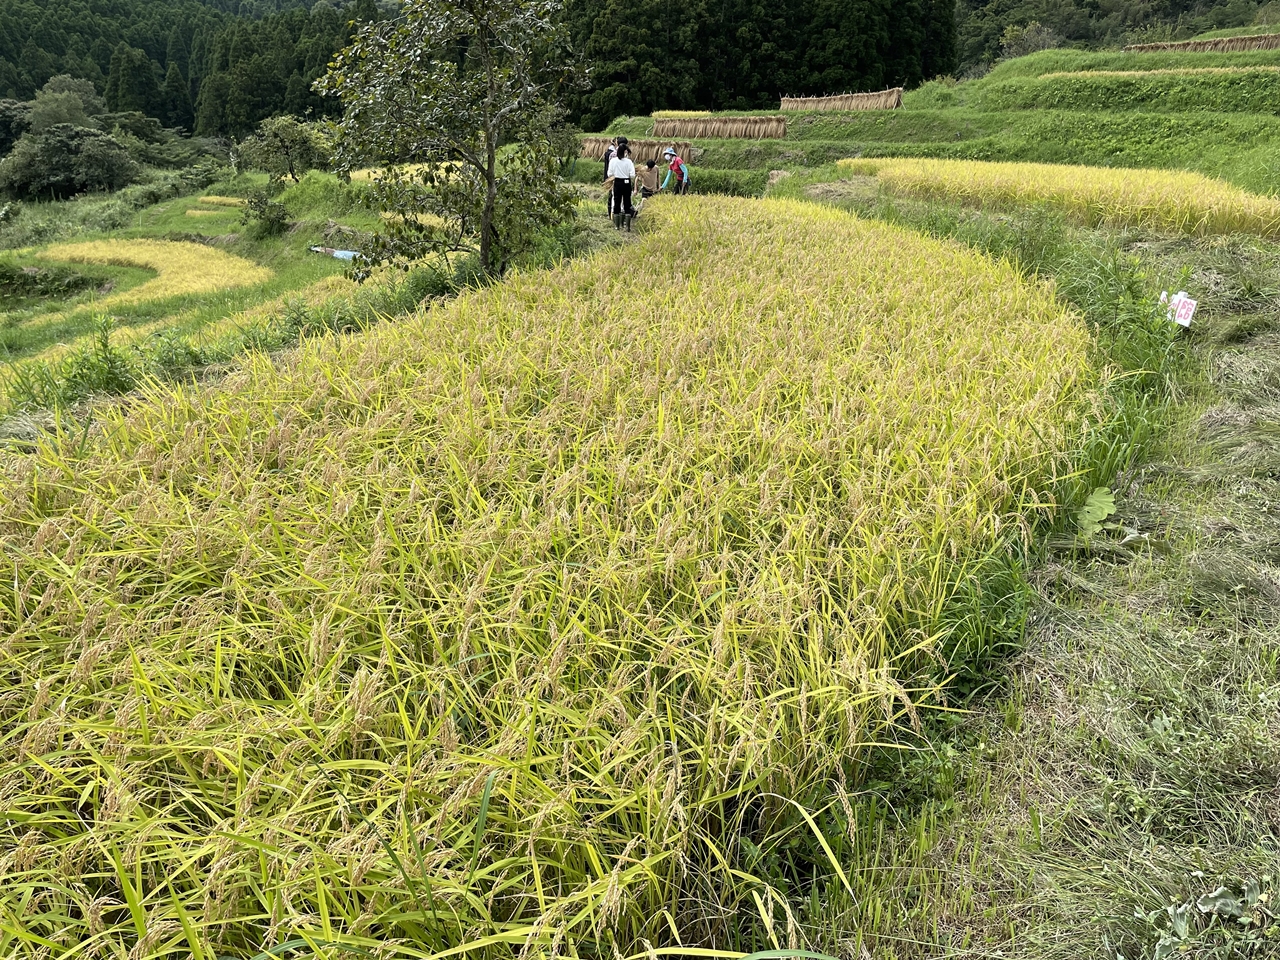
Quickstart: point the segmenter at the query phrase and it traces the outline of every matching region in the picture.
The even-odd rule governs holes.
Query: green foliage
[[[288,228],[288,210],[285,205],[273,199],[267,192],[257,191],[249,196],[240,223],[250,227],[254,237],[278,236]]]
[[[698,167],[695,174],[694,190],[699,193],[746,197],[760,197],[764,192],[767,180],[767,173],[762,170],[721,170]]]
[[[415,261],[430,253],[473,249],[488,276],[499,276],[546,228],[572,215],[574,196],[561,178],[564,157],[576,152],[576,142],[560,123],[559,98],[577,82],[574,59],[557,21],[558,7],[548,0],[406,0],[396,20],[368,23],[318,86],[325,94],[341,99],[345,112],[338,128],[338,161],[344,171],[371,163],[388,165],[372,186],[373,202],[392,217],[368,252],[367,264]],[[457,50],[468,51],[459,63]]]
[[[865,0],[789,0],[768,6],[751,0],[733,0],[712,5],[686,5],[675,10],[659,0],[643,0],[639,6],[612,0],[570,0],[566,12],[577,48],[585,51],[593,66],[593,85],[574,105],[576,119],[587,129],[600,129],[618,115],[647,114],[657,108],[776,109],[779,94],[817,94],[915,84],[952,70],[954,59],[954,3],[950,0],[898,0],[892,4]]]
[[[154,116],[161,112],[161,97],[156,65],[144,51],[121,42],[112,54],[105,90],[105,98],[109,109],[116,112],[127,112],[134,111]]]
[[[96,321],[94,334],[88,346],[55,363],[12,367],[7,385],[10,402],[19,409],[60,409],[97,394],[118,394],[127,392],[137,385],[143,373],[136,352],[120,348],[111,343],[112,321],[104,316]]]
[[[0,99],[0,157],[6,155],[18,140],[30,127],[30,105],[12,99]]]
[[[291,116],[279,116],[263,121],[258,128],[257,133],[239,145],[240,158],[246,167],[267,173],[272,181],[277,182],[287,178],[296,184],[306,172],[315,169],[325,169],[331,164],[334,147],[330,136],[316,124],[302,122]]]
[[[40,133],[26,134],[16,145],[8,157],[0,163],[0,189],[14,197],[64,199],[87,191],[119,189],[137,177],[137,167],[119,142],[97,130],[61,124]]]
[[[1205,30],[1240,27],[1253,23],[1261,5],[1253,0],[1206,0],[1195,4],[1180,0],[1158,3],[1100,3],[1095,0],[1063,0],[1049,4],[1036,0],[959,0],[957,6],[958,50],[962,68],[993,61],[1000,57],[1014,57],[1043,48],[1035,42],[1052,35],[1068,45],[1097,46],[1117,42],[1187,39]]]

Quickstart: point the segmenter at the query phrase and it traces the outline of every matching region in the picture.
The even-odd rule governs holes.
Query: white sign
[[[1185,291],[1181,291],[1171,297],[1167,292],[1162,293],[1160,300],[1161,304],[1166,306],[1170,321],[1175,322],[1184,327],[1189,329],[1198,306],[1198,301],[1191,299]]]

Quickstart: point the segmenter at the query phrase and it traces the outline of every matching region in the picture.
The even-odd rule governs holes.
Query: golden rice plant
[[[222,210],[210,210],[195,208],[185,210],[185,216],[196,218],[223,215],[229,211]]]
[[[8,565],[0,598],[0,797],[0,932],[10,957],[312,956],[651,957],[734,943],[751,922],[782,944],[804,942],[787,890],[772,887],[761,860],[799,843],[828,844],[813,818],[852,790],[869,743],[901,733],[946,677],[948,603],[976,558],[1021,533],[1063,457],[1090,386],[1084,325],[1043,287],[960,246],[801,202],[689,198],[653,201],[636,244],[472,292],[364,335],[309,342],[285,358],[252,357],[223,383],[198,389],[155,386],[93,431],[55,438],[27,456],[0,451],[0,544]],[[830,852],[815,896],[847,896],[853,869]]]
[[[207,195],[199,198],[200,203],[217,206],[242,207],[247,205],[247,201],[243,198],[217,195]]]
[[[1167,68],[1148,70],[1132,70],[1110,71],[1103,70],[1063,71],[1041,74],[1039,79],[1060,78],[1069,77],[1073,78],[1086,77],[1141,77],[1164,76],[1192,76],[1196,75],[1274,73],[1280,72],[1280,66],[1258,66],[1198,68]]]
[[[1107,168],[1044,164],[896,158],[840,160],[839,165],[855,174],[875,176],[889,193],[921,199],[947,201],[1002,210],[1035,204],[1052,207],[1087,225],[1143,226],[1162,231],[1196,235],[1247,233],[1270,237],[1280,234],[1280,200],[1249,193],[1225,182],[1187,171]]]
[[[676,120],[687,119],[695,119],[710,118],[713,114],[708,110],[659,110],[651,113],[650,118],[655,120],[664,119]]]
[[[106,296],[95,303],[97,309],[108,309],[121,305],[255,285],[269,280],[273,275],[270,270],[238,256],[200,244],[146,239],[112,239],[79,243],[57,244],[46,248],[38,254],[43,260],[139,267],[156,271],[155,277],[133,288]]]

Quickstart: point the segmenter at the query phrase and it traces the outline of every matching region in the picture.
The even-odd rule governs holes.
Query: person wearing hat
[[[674,188],[675,194],[684,194],[688,192],[691,184],[691,180],[688,166],[678,155],[673,148],[665,148],[663,155],[668,165],[668,172],[663,181],[660,189],[666,190],[674,175],[675,181]]]

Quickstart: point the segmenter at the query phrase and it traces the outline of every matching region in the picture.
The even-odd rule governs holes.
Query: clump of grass
[[[448,950],[496,958],[519,952],[630,955],[694,944],[799,943],[798,917],[815,876],[853,887],[810,812],[840,807],[870,745],[915,722],[950,673],[957,586],[989,552],[1021,538],[1055,476],[1091,383],[1084,326],[1042,286],[961,247],[809,204],[693,198],[654,202],[639,242],[548,272],[527,272],[365,335],[310,343],[279,366],[257,357],[221,386],[201,392],[155,388],[93,435],[76,434],[0,464],[0,536],[17,587],[0,592],[0,694],[12,723],[0,748],[0,794],[7,798],[0,888],[10,949],[249,957],[290,944],[420,958]],[[799,893],[765,868],[783,859]]]
[[[997,209],[1015,209],[1029,205],[1046,205],[1088,225],[1139,226],[1193,235],[1244,233],[1272,236],[1280,234],[1280,200],[1251,194],[1224,182],[1186,171],[1138,170],[1061,165],[925,159],[845,159],[838,164],[856,175],[877,176],[885,189],[899,196],[964,203]]]

